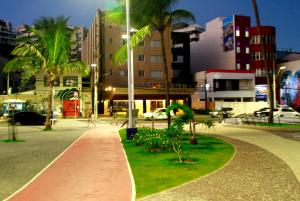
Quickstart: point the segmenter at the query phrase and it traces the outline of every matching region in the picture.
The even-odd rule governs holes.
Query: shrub
[[[134,141],[136,145],[144,145],[146,151],[168,151],[172,149],[172,146],[169,138],[168,138],[165,130],[155,129],[153,130],[149,128],[145,127],[141,128],[139,128],[138,131],[133,140]]]

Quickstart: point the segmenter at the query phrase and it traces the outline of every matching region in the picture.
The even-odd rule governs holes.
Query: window
[[[236,50],[237,53],[240,53],[241,49],[240,48],[240,42],[238,40]]]
[[[250,70],[250,64],[246,64],[246,70]]]
[[[247,55],[248,53],[249,55],[250,51],[249,46],[248,48],[247,46],[245,51]]]
[[[160,40],[151,40],[150,45],[152,47],[160,47],[161,45],[161,44]]]
[[[112,54],[109,54],[109,59],[112,60],[113,56]]]
[[[248,39],[249,35],[249,31],[247,27],[245,30],[245,37],[247,37]]]
[[[237,63],[236,66],[239,71],[240,68],[240,63]]]
[[[143,62],[145,60],[144,55],[138,55],[138,61]]]
[[[121,44],[124,45],[128,42],[127,41],[126,39],[121,39]]]
[[[64,76],[63,79],[63,86],[66,87],[74,87],[78,86],[78,76]]]
[[[140,77],[144,77],[144,70],[139,70],[138,73],[139,78]]]
[[[152,78],[162,78],[163,76],[163,75],[162,71],[151,71],[150,76]]]
[[[128,71],[126,70],[121,70],[120,73],[121,76],[128,76]]]
[[[240,35],[240,30],[239,26],[237,26],[236,31],[236,37],[239,37]]]
[[[152,55],[151,58],[151,62],[153,63],[157,63],[162,62],[162,56],[160,55]]]

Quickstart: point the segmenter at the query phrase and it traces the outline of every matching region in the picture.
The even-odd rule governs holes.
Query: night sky
[[[89,27],[95,15],[96,8],[107,9],[114,7],[114,0],[1,0],[0,9],[0,18],[12,22],[14,27],[20,24],[32,24],[33,20],[38,18],[41,16],[51,16],[64,15],[70,17],[70,23],[73,25],[82,25]],[[257,0],[261,16],[261,23],[264,25],[268,25],[275,26],[277,30],[277,48],[291,48],[295,51],[300,51],[300,25],[299,20],[300,0]],[[220,16],[230,16],[234,14],[244,15],[248,15],[252,17],[252,25],[255,25],[255,21],[251,4],[251,0],[181,0],[177,7],[186,9],[194,13],[197,19],[197,23],[204,27],[206,22]]]

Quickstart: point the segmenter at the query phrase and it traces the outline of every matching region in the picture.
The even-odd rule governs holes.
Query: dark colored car
[[[233,108],[225,107],[221,107],[223,108],[220,108],[214,111],[210,112],[209,113],[210,116],[213,117],[218,117],[229,118],[233,116],[234,115],[233,110]]]
[[[11,115],[8,121],[10,123],[14,122],[15,124],[28,125],[44,125],[46,120],[46,117],[36,112],[18,112],[12,115]]]

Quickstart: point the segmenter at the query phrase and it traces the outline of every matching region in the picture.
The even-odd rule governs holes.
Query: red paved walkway
[[[99,128],[87,131],[79,140],[48,168],[25,188],[10,199],[10,201],[127,201],[131,200],[132,188],[130,177],[125,156],[115,128],[107,125],[103,125]]]

